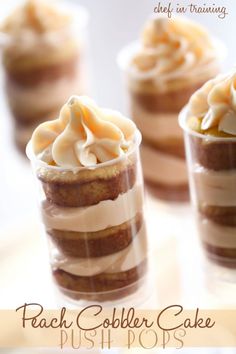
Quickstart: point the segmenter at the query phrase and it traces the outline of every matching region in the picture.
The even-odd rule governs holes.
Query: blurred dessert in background
[[[33,155],[30,157],[35,167],[37,176],[43,188],[41,207],[43,221],[51,246],[52,266],[54,279],[60,288],[67,296],[77,299],[95,300],[100,301],[110,300],[126,296],[136,291],[143,281],[147,265],[147,242],[145,226],[143,215],[143,183],[140,171],[139,153],[140,135],[134,123],[117,112],[99,108],[90,98],[74,96],[62,108],[58,119],[43,123],[34,131],[32,138]]]
[[[208,82],[191,97],[189,104],[188,109],[181,119],[181,125],[186,131],[187,136],[186,140],[186,144],[189,161],[193,201],[196,207],[197,211],[199,233],[205,248],[209,257],[215,261],[224,265],[232,267],[236,267],[236,72],[225,75],[221,75],[214,79]]]
[[[74,13],[68,8],[61,8],[52,2],[48,2],[41,0],[27,0],[9,16],[5,20],[0,29],[4,39],[3,51],[2,55],[6,81],[6,92],[10,108],[15,121],[14,133],[16,142],[19,148],[23,151],[30,138],[34,129],[40,122],[57,117],[60,108],[70,95],[84,93],[85,88],[84,67],[84,34],[87,14],[84,9],[80,8]]]
[[[178,17],[171,19],[160,17],[150,19],[144,28],[141,38],[141,43],[132,45],[123,50],[120,57],[121,66],[125,69],[130,97],[130,105],[132,117],[141,131],[143,138],[143,142],[141,152],[145,181],[152,192],[160,198],[170,200],[188,200],[188,181],[185,162],[185,156],[182,132],[178,125],[178,113],[187,102],[193,92],[200,88],[204,82],[213,77],[219,72],[219,66],[218,51],[214,42],[204,28],[199,25],[184,18]]]

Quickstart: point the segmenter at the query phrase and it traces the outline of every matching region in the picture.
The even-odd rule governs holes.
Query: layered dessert
[[[62,291],[71,298],[101,301],[110,300],[126,296],[137,290],[143,281],[147,265],[147,243],[145,225],[143,214],[143,186],[138,153],[140,141],[140,134],[133,122],[115,111],[100,108],[89,98],[82,96],[73,96],[62,108],[58,119],[42,123],[34,132],[28,148],[28,153],[35,167],[37,176],[42,187],[41,213],[46,232],[50,243],[53,275],[55,281]]]
[[[178,113],[187,102],[192,94],[208,80],[216,75],[219,71],[219,57],[215,42],[201,26],[184,18],[178,17],[171,19],[159,17],[150,20],[144,28],[141,38],[141,42],[125,49],[120,57],[120,62],[125,70],[128,81],[128,87],[130,95],[130,105],[132,117],[141,131],[143,138],[143,142],[141,150],[145,181],[152,192],[161,198],[169,200],[186,200],[188,196],[188,182],[185,161],[184,145],[182,132],[178,125]]]
[[[193,200],[197,210],[199,233],[205,248],[210,258],[224,265],[236,267],[236,73],[232,73],[225,75],[221,75],[203,85],[191,98],[187,109],[180,121],[182,126],[186,131],[186,137],[187,149],[189,156],[189,161]]]
[[[9,16],[0,27],[1,35],[4,40],[2,57],[6,81],[6,92],[15,125],[14,129],[16,144],[23,151],[37,125],[42,122],[56,117],[61,107],[69,96],[74,93],[81,94],[85,90],[82,72],[84,44],[82,25],[82,16],[70,13],[56,5],[42,0],[27,0]],[[78,22],[75,26],[75,17]]]

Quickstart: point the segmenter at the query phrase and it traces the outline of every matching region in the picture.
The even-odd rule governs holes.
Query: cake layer
[[[194,179],[196,187],[197,198],[200,204],[203,202],[208,205],[213,206],[218,206],[229,207],[236,206],[236,169],[234,170],[224,171],[226,170],[218,171],[208,170],[198,165],[194,170]]]
[[[189,192],[189,188],[188,184],[185,184],[177,186],[173,186],[167,185],[163,183],[151,182],[145,179],[145,183],[147,188],[152,195],[159,199],[166,200],[164,201],[178,202],[182,202],[189,201],[189,196],[190,198]]]
[[[211,140],[207,140],[207,139],[204,135],[202,139],[197,137],[191,136],[190,138],[191,148],[193,152],[194,159],[202,165],[202,166],[216,171],[236,169],[236,142],[228,141],[221,141],[216,142]]]
[[[94,205],[104,200],[114,200],[121,194],[125,193],[135,185],[137,171],[136,168],[136,157],[129,155],[122,158],[115,164],[108,164],[91,169],[89,168],[79,169],[76,173],[76,171],[65,170],[60,168],[42,167],[37,171],[37,176],[42,182],[45,194],[48,200],[49,201],[60,206],[69,207],[78,207]]]
[[[198,209],[201,214],[207,218],[219,224],[229,226],[236,226],[236,207],[211,206],[204,203],[200,204],[199,203]]]
[[[167,155],[171,155],[178,158],[185,160],[185,150],[184,143],[183,139],[177,139],[171,138],[173,139],[169,139],[155,140],[157,141],[152,140],[152,141],[145,138],[143,140],[143,145],[148,146],[151,148],[156,150]]]
[[[137,213],[142,212],[143,204],[143,198],[142,185],[136,185],[125,193],[119,195],[116,199],[112,200],[108,199],[108,200],[101,201],[97,204],[85,207],[61,207],[47,201],[43,201],[41,210],[44,224],[47,230],[52,230],[50,229],[65,231],[70,231],[86,233],[87,232],[96,232],[112,227],[120,225],[135,217]]]
[[[119,301],[135,293],[136,293],[135,295],[139,297],[136,292],[140,289],[144,289],[145,283],[145,278],[143,275],[143,277],[134,282],[133,282],[126,286],[118,289],[113,290],[115,291],[95,292],[79,292],[67,289],[60,286],[60,292],[62,293],[68,298],[75,300],[84,300],[93,302],[104,302],[109,301],[109,302],[118,300]]]
[[[228,248],[216,247],[211,245],[207,243],[204,243],[203,245],[208,254],[209,258],[216,263],[217,263],[226,267],[232,268],[236,268],[236,248]]]
[[[47,65],[40,65],[40,63],[35,67],[29,67],[27,66],[23,68],[15,66],[10,68],[6,67],[6,71],[7,81],[11,84],[17,84],[21,89],[26,88],[30,89],[30,88],[40,84],[42,82],[49,82],[57,80],[63,77],[67,77],[73,79],[74,76],[77,76],[79,65],[79,59],[77,51],[72,53],[71,57],[63,59],[59,62],[51,63]]]
[[[58,115],[60,108],[68,97],[73,93],[81,93],[83,89],[78,73],[72,77],[62,76],[51,81],[44,81],[32,87],[23,87],[17,84],[8,81],[7,86],[7,91],[10,108],[16,120],[21,123],[24,124],[35,122],[39,122],[43,120],[47,120],[50,112],[55,112],[55,119]]]
[[[146,272],[147,268],[147,261],[145,260],[137,266],[131,269],[117,273],[107,273],[99,274],[95,276],[79,276],[71,274],[61,269],[54,269],[53,274],[55,280],[58,285],[62,288],[77,292],[87,293],[102,292],[106,293],[106,292],[115,290],[125,288],[143,278]],[[116,294],[109,294],[112,298]],[[82,295],[85,297],[87,296],[84,294]]]
[[[22,132],[20,134],[17,132],[15,132],[14,135],[14,141],[17,148],[19,152],[23,154],[25,158],[25,152],[28,141],[29,141],[32,134],[29,134]]]
[[[161,92],[159,88],[154,86],[153,85],[151,79],[149,83],[147,79],[140,88],[138,86],[134,88],[134,86],[131,87],[131,99],[132,105],[137,105],[143,109],[149,112],[154,113],[166,113],[168,114],[173,113],[178,114],[179,112],[187,103],[190,97],[198,88],[202,86],[203,82],[202,81],[194,84],[187,82],[187,86],[164,92]]]
[[[220,225],[205,218],[200,218],[199,216],[198,223],[198,228],[200,236],[203,242],[214,247],[219,247],[227,249],[235,248],[236,250],[236,227],[232,227],[221,225]]]
[[[143,166],[144,175],[145,179],[149,182],[156,183],[160,183],[167,186],[174,187],[188,185],[187,169],[186,167],[185,160],[181,158],[168,154],[162,152],[157,149],[151,147],[147,145],[143,144],[141,150],[141,154]]]
[[[172,114],[162,113],[160,114],[147,112],[137,106],[132,106],[132,117],[142,133],[143,139],[145,141],[150,145],[157,148],[162,151],[168,153],[178,156],[183,157],[185,156],[185,151],[184,147],[183,134],[178,124],[178,118],[177,114]]]
[[[135,217],[130,220],[125,222],[120,225],[109,227],[103,230],[95,232],[84,232],[64,231],[53,229],[47,231],[53,242],[59,250],[61,252],[65,255],[72,257],[99,257],[114,253],[124,249],[130,244],[142,225],[142,213],[138,213]]]
[[[56,116],[58,113],[59,106],[57,105],[54,107],[49,108],[51,109],[47,109],[35,112],[36,111],[30,111],[26,112],[26,107],[24,107],[24,112],[27,114],[22,114],[22,111],[18,110],[10,104],[9,108],[15,121],[16,125],[20,126],[23,130],[24,127],[26,129],[31,127],[34,126],[34,130],[38,124],[42,123],[46,120],[53,120]]]
[[[143,225],[128,247],[118,252],[101,257],[81,258],[75,257],[77,258],[66,258],[62,255],[58,257],[57,262],[55,259],[53,266],[74,275],[78,276],[89,277],[97,275],[101,273],[118,273],[122,272],[127,271],[139,265],[147,256],[147,243],[146,230],[145,225]]]

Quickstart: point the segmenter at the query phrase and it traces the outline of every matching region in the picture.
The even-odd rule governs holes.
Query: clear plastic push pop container
[[[87,10],[75,4],[64,3],[56,1],[50,4],[44,0],[25,0],[2,24],[0,28],[0,45],[2,57],[2,62],[5,75],[5,90],[10,110],[14,120],[14,135],[16,144],[20,151],[24,151],[35,127],[42,122],[57,117],[60,109],[64,102],[73,94],[86,94],[88,85],[86,57],[87,53],[87,38],[88,14]]]
[[[192,200],[196,213],[198,232],[204,249],[209,259],[218,265],[230,268],[236,268],[236,118],[235,114],[232,110],[235,104],[235,74],[220,76],[204,85],[191,99],[189,105],[180,113],[180,125],[184,131],[188,165]]]
[[[225,51],[222,45],[208,34],[206,30],[196,23],[181,17],[170,19],[163,17],[152,17],[144,27],[140,41],[132,43],[123,49],[118,58],[118,62],[124,74],[129,98],[130,115],[142,133],[143,141],[141,148],[141,155],[145,182],[150,192],[155,196],[167,201],[185,201],[189,199],[189,193],[187,171],[185,160],[185,155],[183,133],[178,124],[178,115],[181,109],[185,106],[191,95],[209,79],[219,73],[221,58]]]
[[[45,123],[37,128],[27,148],[27,154],[31,161],[41,190],[40,199],[40,208],[45,231],[49,242],[53,278],[56,285],[66,297],[74,300],[107,302],[112,301],[142,301],[142,297],[148,264],[147,255],[148,248],[144,214],[143,183],[139,154],[139,147],[141,140],[141,135],[132,122],[117,112],[100,109],[88,98],[72,97],[61,111],[58,121]]]

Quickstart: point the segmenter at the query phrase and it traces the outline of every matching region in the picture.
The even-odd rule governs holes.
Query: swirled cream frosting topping
[[[202,74],[204,69],[209,68],[208,64],[215,60],[216,56],[216,50],[208,33],[199,25],[182,17],[178,18],[169,19],[165,17],[158,17],[150,20],[147,24],[142,34],[141,47],[139,53],[135,55],[132,66],[137,72],[150,75],[155,76],[159,79],[165,80],[186,76],[192,76],[196,74],[196,70]]]
[[[73,21],[71,14],[64,12],[60,6],[56,6],[53,0],[48,4],[45,0],[28,0],[15,10],[4,22],[0,28],[1,40],[0,44],[3,48],[4,62],[8,66],[18,67],[20,66],[27,67],[38,63],[42,65],[47,64],[58,62],[62,59],[69,57],[74,54],[79,42],[72,33]]]
[[[1,29],[5,33],[18,36],[22,31],[27,32],[31,31],[41,34],[48,32],[57,30],[64,27],[71,21],[70,17],[57,9],[57,7],[50,5],[45,1],[41,0],[27,0],[23,5],[15,10],[5,21]]]
[[[80,167],[84,166],[89,167],[118,158],[130,151],[133,146],[136,127],[132,121],[115,111],[99,108],[90,98],[83,96],[72,96],[62,108],[58,119],[43,123],[37,127],[32,136],[32,146],[34,154],[40,159],[49,164],[53,164],[61,167],[68,168]]]
[[[214,79],[209,81],[192,96],[189,105],[189,113],[190,117],[188,122],[191,129],[206,134],[218,136],[236,136],[236,73],[231,73],[227,75],[220,75]]]

